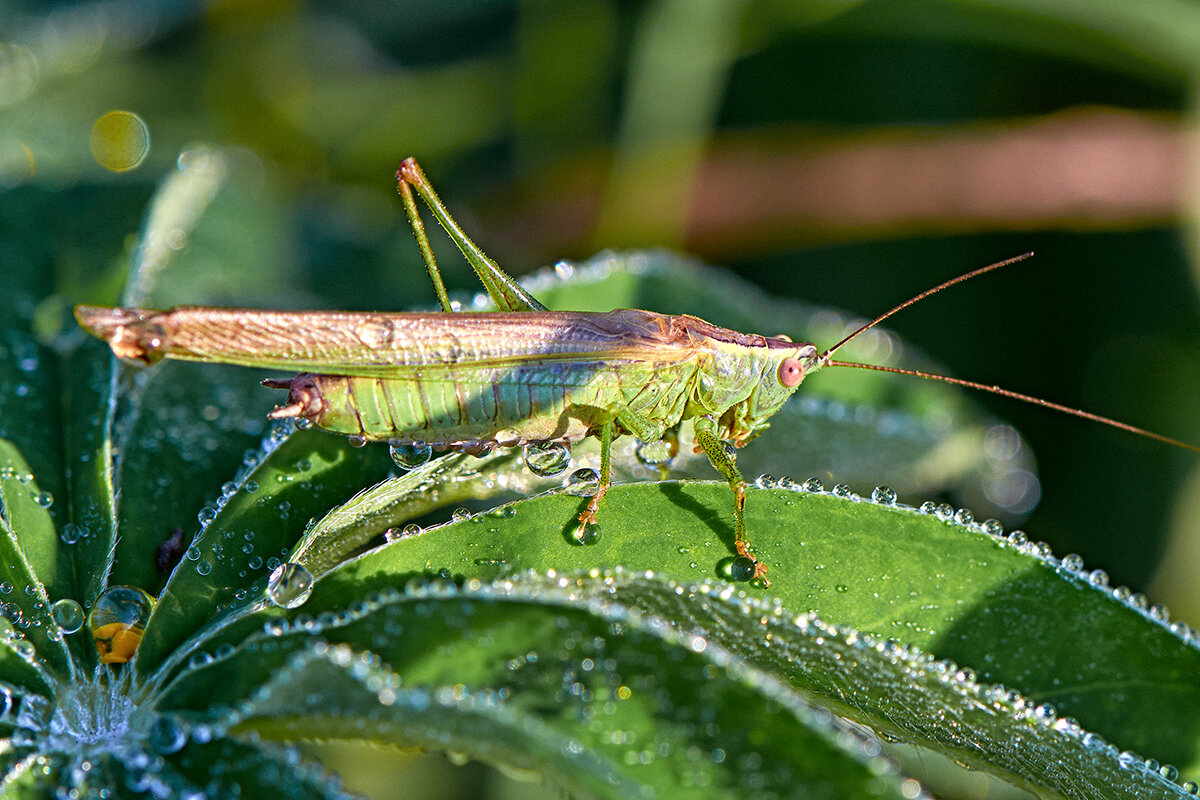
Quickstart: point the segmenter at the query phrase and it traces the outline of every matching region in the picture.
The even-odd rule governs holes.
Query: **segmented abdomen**
[[[432,368],[418,378],[383,378],[303,374],[292,380],[290,401],[306,408],[301,415],[325,430],[372,439],[454,445],[496,444],[510,446],[536,441],[577,441],[615,416],[617,408],[627,408],[665,428],[680,419],[696,368],[695,362],[685,361],[672,364],[580,362],[491,367]]]

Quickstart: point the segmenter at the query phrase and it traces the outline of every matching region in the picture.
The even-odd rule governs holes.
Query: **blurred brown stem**
[[[942,127],[893,127],[843,132],[803,130],[719,135],[703,160],[690,193],[686,248],[699,255],[717,259],[808,243],[919,234],[1048,229],[1126,230],[1161,225],[1183,216],[1189,132],[1177,116],[1102,108],[1079,108],[1041,117]],[[575,164],[540,184],[546,188],[515,207],[506,220],[487,223],[512,230],[511,242],[522,241],[522,257],[542,261],[565,255],[582,256],[596,221],[604,172],[598,164]],[[633,231],[612,233],[611,246],[654,246]],[[647,175],[655,173],[655,164],[645,164]]]

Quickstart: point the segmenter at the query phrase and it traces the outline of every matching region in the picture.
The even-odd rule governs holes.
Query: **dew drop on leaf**
[[[149,594],[137,587],[120,585],[108,588],[97,599],[87,619],[102,664],[124,663],[132,657],[141,639],[144,627],[153,610],[155,601]]]
[[[602,537],[602,531],[598,523],[592,522],[580,524],[575,530],[573,534],[573,538],[579,545],[590,546],[599,542]]]
[[[885,486],[877,486],[872,493],[872,499],[875,503],[883,505],[892,505],[896,503],[897,497],[897,493],[889,487]]]
[[[74,634],[82,627],[85,621],[85,614],[81,605],[74,600],[64,598],[53,603],[50,610],[55,624],[66,634]]]
[[[313,575],[302,565],[292,562],[288,562],[277,567],[269,577],[266,591],[268,598],[274,605],[287,609],[297,608],[304,604],[312,594],[314,583]]]

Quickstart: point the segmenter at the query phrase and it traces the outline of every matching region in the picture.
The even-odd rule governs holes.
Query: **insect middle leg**
[[[745,497],[747,485],[737,468],[734,460],[727,451],[725,444],[715,435],[716,421],[709,417],[697,417],[694,425],[696,441],[707,457],[714,468],[727,480],[735,495],[735,548],[739,555],[752,561],[754,565],[753,579],[761,578],[768,587],[770,583],[766,578],[767,566],[755,557],[747,537],[744,516]]]
[[[577,540],[584,541],[597,523],[597,517],[599,506],[611,485],[611,451],[612,441],[616,434],[616,424],[620,423],[621,427],[644,442],[653,442],[661,438],[663,432],[660,426],[629,409],[619,409],[616,414],[616,418],[603,424],[599,432],[601,450],[600,481],[599,489],[592,497],[586,509],[579,516],[580,525],[576,533]]]

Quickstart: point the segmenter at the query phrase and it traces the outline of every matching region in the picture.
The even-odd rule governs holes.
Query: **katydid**
[[[831,356],[859,334],[920,299],[953,284],[1026,258],[1028,254],[971,271],[897,306],[821,353],[814,344],[727,330],[689,315],[670,316],[637,309],[596,313],[548,311],[467,237],[445,208],[415,160],[407,158],[397,172],[398,189],[443,312],[417,313],[288,312],[182,306],[166,311],[78,306],[75,313],[82,326],[109,343],[118,358],[143,366],[168,358],[304,371],[290,379],[263,381],[265,386],[289,390],[287,402],[270,413],[271,418],[299,418],[325,430],[367,440],[465,451],[546,443],[572,443],[592,435],[600,440],[599,487],[579,517],[578,536],[583,541],[596,526],[599,508],[611,483],[611,443],[626,432],[649,444],[663,440],[682,420],[693,419],[696,443],[734,492],[734,544],[748,577],[766,579],[767,566],[757,559],[747,537],[744,519],[746,484],[726,443],[742,447],[768,427],[768,421],[808,375],[826,366],[847,366],[907,373],[980,389],[1039,404],[1191,449],[1197,448],[1119,422],[991,386],[908,370],[836,361]],[[415,199],[421,198],[473,267],[499,311],[485,313],[453,313]]]

